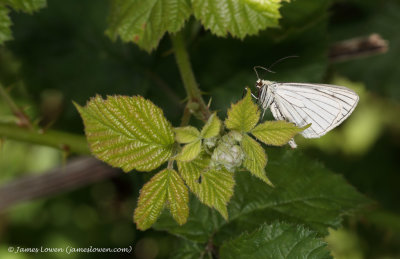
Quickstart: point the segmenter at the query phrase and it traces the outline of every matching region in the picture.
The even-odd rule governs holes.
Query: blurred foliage
[[[17,11],[21,11],[27,13],[32,13],[46,6],[46,0],[23,0],[25,1],[17,0],[4,0],[0,2],[0,45],[5,41],[13,39],[10,27],[13,24],[9,16],[10,9]]]
[[[361,192],[377,202],[374,210],[348,218],[341,230],[331,231],[326,240],[336,258],[400,258],[400,190],[398,186],[400,179],[400,134],[398,116],[400,109],[398,61],[400,54],[400,2],[395,0],[297,0],[283,4],[279,28],[264,30],[258,35],[239,40],[231,38],[218,38],[202,28],[194,19],[189,19],[184,30],[189,39],[188,46],[194,71],[207,100],[212,97],[211,106],[222,111],[241,98],[244,86],[253,86],[257,77],[252,69],[254,65],[268,66],[283,57],[296,54],[301,57],[283,61],[272,68],[276,73],[261,74],[263,78],[277,81],[322,82],[342,84],[358,92],[362,100],[353,115],[341,126],[320,139],[313,140],[297,139],[300,151],[313,160],[321,161],[332,171],[342,175]],[[83,134],[81,120],[72,104],[72,99],[81,105],[97,94],[143,95],[162,108],[165,115],[176,127],[179,123],[185,93],[176,67],[168,37],[161,39],[159,48],[150,55],[131,44],[124,44],[118,40],[113,43],[105,34],[109,5],[108,0],[88,1],[61,1],[49,0],[46,7],[32,14],[8,11],[13,24],[11,28],[14,39],[0,48],[0,80],[15,101],[31,118],[55,129]],[[181,240],[165,232],[150,230],[143,232],[136,230],[131,220],[140,188],[152,175],[129,173],[67,193],[19,205],[0,215],[0,258],[48,258],[49,254],[11,254],[7,252],[8,246],[39,247],[43,245],[50,247],[76,246],[121,247],[135,245],[135,254],[50,254],[57,258],[87,258],[112,257],[162,258],[173,256],[189,258],[195,257],[204,251],[204,245]],[[0,178],[1,185],[28,173],[40,173],[62,162],[60,151],[3,140],[1,140]],[[385,54],[333,64],[329,63],[327,56],[331,44],[337,41],[366,35],[378,32],[389,44],[389,51]],[[14,116],[0,99],[0,121],[12,121]],[[242,232],[240,225],[248,219],[244,216],[239,224],[232,222],[226,232],[238,230],[235,237]],[[222,220],[216,213],[208,218],[217,223]],[[259,215],[272,219],[271,210]],[[272,170],[275,165],[271,163],[265,170]]]
[[[318,239],[316,234],[311,231],[298,226],[286,224],[287,223],[275,223],[271,225],[263,225],[255,231],[251,233],[246,233],[224,244],[221,249],[221,258],[287,258],[298,255],[307,258],[330,258],[326,245],[322,240]],[[254,246],[254,243],[261,244],[258,246]]]

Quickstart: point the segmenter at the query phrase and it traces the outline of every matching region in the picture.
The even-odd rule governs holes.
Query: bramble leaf
[[[264,224],[256,230],[251,233],[245,233],[234,239],[225,242],[220,249],[220,257],[223,258],[304,258],[314,259],[327,258],[331,258],[325,242],[317,237],[317,233],[307,229],[300,225],[275,222],[272,225]]]
[[[156,48],[163,35],[167,32],[177,32],[183,27],[185,20],[188,19],[192,12],[189,0],[113,0],[111,6],[111,11],[109,17],[109,25],[106,33],[111,39],[115,40],[119,36],[124,42],[134,42],[141,48],[149,52]]]
[[[320,237],[328,234],[328,227],[335,228],[339,227],[344,216],[370,203],[369,199],[362,195],[341,176],[333,173],[321,164],[308,158],[298,151],[290,150],[270,149],[268,153],[270,161],[267,166],[268,174],[275,186],[274,189],[245,174],[241,174],[236,177],[237,183],[247,183],[245,184],[237,184],[235,195],[230,202],[229,211],[231,221],[221,228],[219,236],[215,236],[215,240],[223,240],[235,233],[239,234],[246,230],[250,231],[265,222],[270,223],[279,220],[296,224],[301,224],[312,230],[317,231]],[[252,222],[248,222],[248,218],[252,218]]]
[[[210,162],[210,158],[203,154],[196,159],[190,162],[184,162],[178,161],[178,168],[179,172],[192,192],[198,197],[201,202],[212,208],[214,208],[220,212],[222,216],[226,219],[228,218],[227,208],[227,204],[233,194],[234,181],[233,174],[224,169],[218,170],[214,169],[210,170],[208,167]]]
[[[140,96],[131,97],[121,96],[110,96],[104,101],[100,96],[96,96],[89,101],[86,107],[81,107],[75,104],[81,115],[84,123],[86,136],[92,153],[98,158],[108,163],[113,166],[122,168],[126,172],[135,169],[139,171],[150,171],[158,167],[171,157],[174,140],[171,124],[166,120],[161,109],[148,100]]]
[[[2,44],[6,41],[12,39],[11,29],[10,28],[12,24],[11,20],[9,16],[9,7],[17,11],[20,11],[32,14],[35,11],[45,7],[46,5],[46,0],[23,0],[25,1],[17,0],[4,0],[6,1],[1,1],[0,6],[0,44]]]
[[[177,246],[175,246],[175,248],[171,253],[172,256],[173,254],[173,258],[186,259],[202,258],[204,254],[204,246],[201,244],[195,243],[188,240],[181,238]]]
[[[9,11],[7,7],[5,6],[0,4],[0,44],[4,43],[5,41],[13,39],[12,38],[12,36],[10,27],[12,24],[11,20],[9,16]]]
[[[190,213],[187,223],[180,227],[172,218],[164,213],[154,227],[159,230],[165,230],[193,241],[207,243],[211,236],[215,245],[221,245],[225,240],[234,238],[246,231],[254,231],[263,223],[271,224],[278,220],[293,224],[300,224],[318,233],[319,238],[328,235],[327,227],[336,228],[340,227],[343,216],[350,214],[355,210],[364,207],[371,202],[362,195],[341,176],[333,173],[321,164],[312,160],[295,150],[270,149],[268,153],[270,160],[266,168],[269,177],[276,187],[273,188],[245,173],[238,173],[234,176],[236,181],[235,193],[229,202],[228,210],[230,221],[226,221],[221,217],[217,217],[212,209],[208,209],[195,199],[190,202]]]
[[[207,122],[204,126],[201,132],[201,135],[203,139],[215,137],[219,134],[221,126],[221,122],[216,113],[215,113],[211,115]]]
[[[144,230],[149,228],[157,219],[161,213],[167,199],[168,200],[171,213],[176,222],[181,225],[186,222],[189,212],[188,203],[189,199],[188,195],[188,191],[184,184],[183,180],[181,179],[176,171],[169,169],[165,169],[154,176],[150,181],[145,184],[140,192],[137,209],[135,209],[134,220],[137,225],[138,229]]]
[[[247,88],[247,93],[245,97],[241,100],[235,104],[232,104],[230,109],[228,111],[227,118],[225,122],[226,127],[231,130],[235,130],[241,132],[248,132],[253,129],[259,120],[260,116],[260,112],[257,105],[252,102],[251,92],[249,88]]]
[[[32,14],[33,12],[45,7],[46,7],[46,0],[5,0],[4,3],[12,8],[17,11],[21,11],[27,13]]]
[[[194,141],[200,138],[200,132],[195,127],[189,126],[185,126],[187,127],[182,127],[174,128],[175,136],[176,141],[180,143],[189,143]]]
[[[225,37],[229,34],[233,36],[242,39],[247,35],[256,35],[259,31],[269,27],[277,27],[280,16],[279,9],[281,6],[281,0],[264,1],[256,0],[221,0],[217,1],[213,0],[192,0],[192,4],[195,17],[200,20],[204,27],[216,35]]]
[[[182,225],[186,223],[189,213],[189,209],[188,205],[189,199],[189,195],[188,190],[179,174],[174,170],[168,170],[169,175],[168,182],[168,187],[167,198],[169,206],[170,211],[173,217],[178,224]]]
[[[167,198],[167,189],[168,179],[169,173],[167,169],[160,172],[153,176],[151,180],[146,183],[141,189],[137,207],[134,213],[134,221],[137,225],[137,228],[143,230],[150,228],[151,226],[157,219],[161,213]]]
[[[267,162],[267,157],[263,149],[259,143],[246,134],[244,134],[241,144],[242,151],[246,154],[243,162],[243,166],[253,175],[264,181],[266,183],[272,186],[274,185],[271,182],[266,176],[264,167],[265,169]]]
[[[279,120],[281,121],[267,121],[263,123],[258,125],[252,130],[251,129],[251,134],[264,143],[270,145],[281,146],[285,144],[298,133],[308,128],[310,124],[304,127],[300,128],[293,124],[285,121]]]
[[[196,141],[185,145],[182,150],[178,155],[176,158],[177,160],[182,161],[190,161],[196,158],[199,154],[201,150],[201,141],[200,139]]]

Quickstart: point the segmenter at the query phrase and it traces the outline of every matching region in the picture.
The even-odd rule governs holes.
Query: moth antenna
[[[253,68],[257,76],[257,79],[261,79],[259,77],[258,71],[257,73],[257,68],[262,69],[266,71],[271,73],[275,73],[275,72],[267,68],[260,66],[254,66]]]
[[[293,56],[287,56],[280,59],[276,61],[271,65],[267,68],[269,69],[273,67],[273,66],[277,64],[286,59],[293,58],[299,58],[299,56],[295,55],[291,55]]]
[[[212,97],[211,96],[207,105],[207,106],[209,109],[212,101]]]

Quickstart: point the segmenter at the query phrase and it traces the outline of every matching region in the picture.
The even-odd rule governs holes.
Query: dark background
[[[194,72],[207,102],[212,97],[211,107],[223,118],[230,103],[240,100],[245,86],[254,87],[256,76],[252,68],[256,65],[268,66],[283,57],[297,54],[299,58],[286,60],[274,66],[275,74],[261,73],[267,80],[340,84],[353,89],[360,95],[361,100],[353,115],[341,126],[320,139],[312,140],[297,138],[300,149],[314,159],[322,162],[333,171],[342,175],[361,192],[377,202],[375,212],[357,215],[346,220],[344,228],[331,234],[327,239],[339,258],[400,258],[400,122],[400,72],[399,68],[400,48],[400,2],[369,0],[332,1],[298,0],[283,6],[280,28],[267,30],[243,40],[217,37],[206,31],[193,19],[188,22],[185,31]],[[149,55],[134,45],[111,41],[104,33],[107,26],[108,1],[48,0],[48,7],[32,15],[12,12],[14,39],[0,48],[0,79],[4,86],[12,88],[11,95],[30,117],[37,120],[42,126],[69,132],[83,134],[83,126],[72,100],[82,105],[95,94],[108,95],[143,95],[162,108],[174,127],[179,125],[185,94],[167,34],[162,40],[157,50]],[[0,258],[44,258],[50,256],[45,254],[9,254],[6,249],[11,245],[26,247],[64,247],[68,245],[78,247],[120,247],[135,246],[134,254],[50,254],[56,258],[93,258],[118,256],[149,258],[170,256],[177,239],[163,232],[137,231],[132,219],[138,193],[148,173],[131,172],[67,193],[19,204],[0,214]],[[0,184],[6,183],[25,175],[40,174],[64,162],[62,152],[51,148],[8,140],[1,143],[0,168]],[[390,45],[387,53],[336,63],[327,57],[334,42],[367,35],[378,32]],[[0,100],[0,120],[10,120],[11,114],[4,102]]]

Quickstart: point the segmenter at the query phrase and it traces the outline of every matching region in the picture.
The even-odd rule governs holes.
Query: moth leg
[[[263,112],[261,118],[262,120],[265,114],[266,110],[267,109],[263,109]]]
[[[244,98],[245,95],[247,91],[246,92],[246,88],[245,87],[242,94],[242,98]],[[252,92],[251,95],[254,99],[258,100],[258,98],[259,97],[255,96]]]
[[[270,106],[270,109],[274,118],[277,120],[284,120],[286,121],[285,117],[282,114],[276,105],[274,101]],[[295,142],[293,137],[292,139],[290,139],[288,143],[292,149],[293,149],[297,148],[297,144]],[[265,110],[264,111],[265,113]]]
[[[295,142],[293,137],[290,141],[289,139],[288,145],[289,144],[292,149],[293,149],[297,148],[297,144]]]

